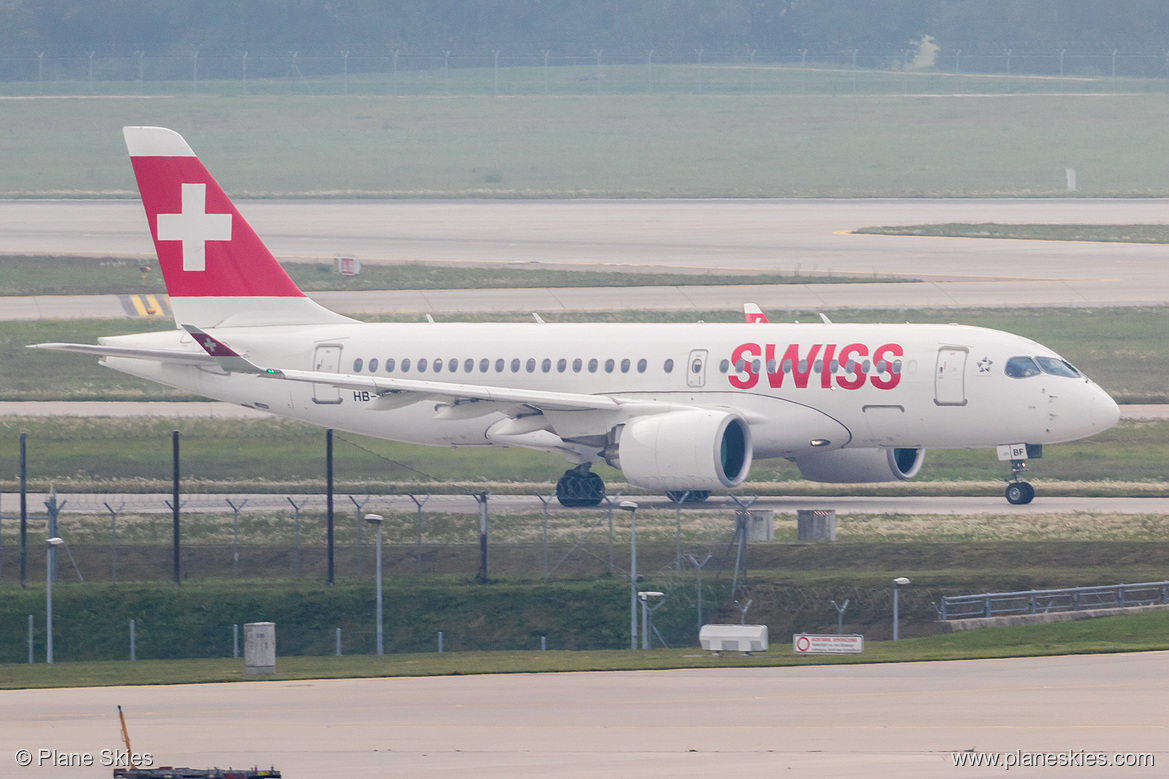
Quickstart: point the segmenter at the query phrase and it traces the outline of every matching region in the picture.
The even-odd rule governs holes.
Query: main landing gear
[[[1006,486],[1005,495],[1008,502],[1013,505],[1023,505],[1031,503],[1035,495],[1034,487],[1030,483],[1021,480],[1021,476],[1026,472],[1026,460],[1011,460],[1012,476],[1014,480]]]
[[[591,507],[599,505],[605,497],[605,487],[601,478],[590,470],[590,463],[584,463],[574,468],[567,470],[558,481],[556,487],[556,497],[563,507]]]

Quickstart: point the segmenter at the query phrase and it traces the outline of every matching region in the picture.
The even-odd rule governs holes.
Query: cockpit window
[[[1036,359],[1044,372],[1052,375],[1073,378],[1077,378],[1081,375],[1079,371],[1067,362],[1059,358],[1039,356]]]
[[[1008,377],[1017,378],[1025,378],[1038,375],[1041,373],[1040,369],[1033,358],[1026,356],[1015,356],[1008,360],[1005,367],[1005,372]]]

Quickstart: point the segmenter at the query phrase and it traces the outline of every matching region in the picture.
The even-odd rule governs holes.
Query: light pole
[[[59,537],[51,537],[46,542],[46,598],[47,628],[46,661],[50,665],[53,661],[53,614],[52,599],[53,567],[52,563],[55,548],[63,544],[63,539]]]
[[[376,569],[377,582],[376,589],[377,655],[383,655],[383,607],[382,584],[382,568],[381,564],[382,552],[382,526],[384,519],[381,514],[365,514],[364,520],[377,526]]]
[[[618,505],[623,510],[629,511],[631,516],[631,569],[630,573],[631,589],[631,610],[630,615],[631,623],[631,649],[637,650],[637,570],[636,547],[636,513],[639,506],[636,502],[625,500]]]
[[[664,593],[657,591],[645,591],[637,593],[642,605],[642,622],[641,626],[642,636],[642,649],[647,650],[650,648],[648,623],[650,611],[648,607],[648,600],[651,598],[662,598]],[[654,610],[661,605],[660,603],[654,607]]]
[[[902,586],[910,584],[910,580],[905,577],[899,577],[893,580],[894,587],[893,606],[893,641],[899,640],[899,592]]]

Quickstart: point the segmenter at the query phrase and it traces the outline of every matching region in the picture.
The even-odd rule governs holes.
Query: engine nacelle
[[[795,462],[804,478],[813,481],[831,483],[863,483],[907,480],[915,476],[920,470],[924,457],[925,450],[921,448],[873,448],[869,449],[840,449],[798,458]]]
[[[736,487],[747,477],[752,461],[752,446],[749,425],[738,415],[717,410],[693,409],[636,418],[614,429],[611,444],[605,449],[605,459],[610,465],[621,469],[630,484],[642,488],[660,490],[707,490]]]

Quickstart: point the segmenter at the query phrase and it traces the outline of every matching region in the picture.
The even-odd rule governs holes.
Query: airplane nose
[[[1097,385],[1092,385],[1095,395],[1090,405],[1091,419],[1096,432],[1101,432],[1114,426],[1120,419],[1120,410],[1118,405],[1112,397]]]

